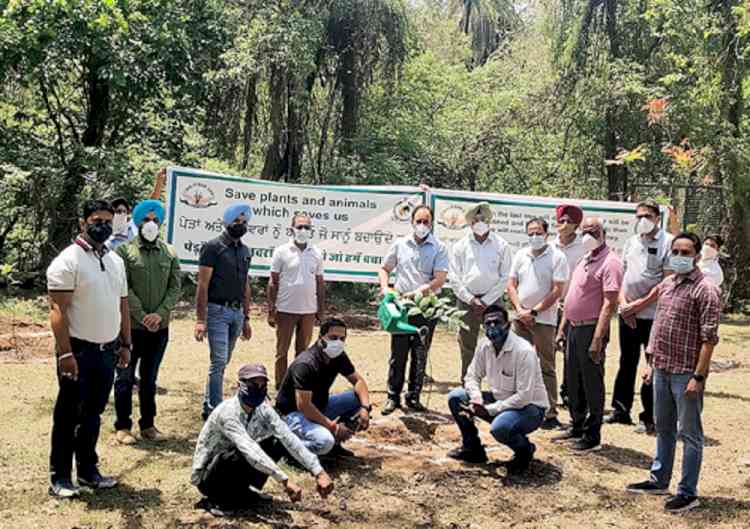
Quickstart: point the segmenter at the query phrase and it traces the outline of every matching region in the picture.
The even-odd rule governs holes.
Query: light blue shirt
[[[122,244],[131,241],[138,233],[138,228],[131,219],[128,224],[127,234],[114,234],[109,238],[105,244],[110,250],[113,250]]]
[[[398,238],[390,247],[384,259],[384,266],[393,270],[396,275],[395,289],[401,293],[410,292],[432,281],[436,272],[449,272],[449,260],[447,251],[444,244],[438,240],[430,233],[425,241],[421,244],[417,244],[413,235]]]

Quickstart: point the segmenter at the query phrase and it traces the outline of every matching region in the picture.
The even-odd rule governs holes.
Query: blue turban
[[[223,218],[223,222],[226,227],[234,223],[243,213],[248,223],[252,216],[252,211],[250,205],[245,203],[236,203],[227,207],[224,212]]]
[[[147,218],[150,213],[153,213],[161,225],[163,223],[165,215],[165,209],[163,203],[157,200],[150,199],[141,202],[137,204],[132,213],[132,221],[136,226],[140,226]]]

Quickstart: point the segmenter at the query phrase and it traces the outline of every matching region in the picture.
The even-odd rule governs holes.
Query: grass
[[[493,442],[481,427],[493,464],[485,466],[464,466],[445,459],[445,453],[458,442],[458,433],[447,417],[446,395],[458,378],[459,356],[453,335],[441,330],[436,337],[429,365],[435,381],[424,400],[434,412],[426,417],[398,413],[384,419],[376,409],[371,431],[348,444],[360,457],[331,467],[337,491],[325,502],[314,493],[313,479],[298,471],[287,469],[306,489],[302,504],[289,504],[278,485],[271,482],[266,490],[277,498],[272,505],[233,519],[216,519],[192,508],[200,496],[189,482],[192,451],[201,425],[200,408],[207,367],[207,346],[193,341],[191,320],[176,320],[158,384],[167,391],[158,397],[157,425],[169,438],[158,446],[145,443],[123,448],[114,444],[112,403],[103,416],[99,450],[102,470],[119,476],[120,488],[99,494],[88,493],[76,501],[56,501],[47,495],[47,467],[51,413],[57,389],[53,362],[3,362],[0,367],[0,527],[4,529],[73,528],[153,529],[172,528],[411,528],[478,529],[507,527],[526,528],[636,528],[649,527],[733,529],[750,528],[750,467],[741,467],[737,461],[750,451],[750,356],[747,351],[750,327],[732,322],[724,326],[716,357],[740,361],[740,368],[711,376],[705,401],[704,428],[708,439],[700,484],[703,507],[682,517],[663,513],[663,498],[632,496],[623,491],[627,483],[646,478],[655,446],[654,438],[635,434],[630,426],[605,426],[602,451],[582,457],[549,442],[550,433],[534,432],[538,460],[527,478],[509,478],[498,462],[508,458],[511,452]],[[347,347],[354,363],[370,384],[376,405],[383,403],[388,354],[388,336],[381,332],[352,331]],[[256,321],[253,341],[240,343],[228,370],[226,389],[229,395],[237,368],[250,360],[272,366],[273,334],[264,322]],[[607,389],[611,390],[617,364],[615,346],[611,346],[607,361]],[[679,451],[673,490],[679,478]]]

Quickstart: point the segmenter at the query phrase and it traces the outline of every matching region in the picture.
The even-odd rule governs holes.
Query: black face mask
[[[509,333],[509,326],[502,326],[498,324],[493,325],[486,325],[485,333],[488,339],[492,342],[494,347],[499,351],[504,345],[508,337]]]
[[[226,229],[229,235],[234,239],[238,240],[242,238],[247,232],[247,225],[243,223],[244,224],[233,224],[227,227]]]
[[[267,394],[267,385],[265,385],[261,388],[251,383],[240,380],[239,385],[239,390],[238,394],[241,402],[250,407],[255,408],[261,405],[266,400]]]
[[[94,224],[88,224],[86,229],[86,233],[89,238],[96,243],[102,244],[108,240],[112,234],[113,228],[111,223],[96,223]]]

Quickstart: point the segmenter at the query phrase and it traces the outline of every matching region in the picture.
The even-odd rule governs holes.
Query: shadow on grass
[[[192,456],[195,449],[197,436],[182,436],[184,437],[165,435],[163,439],[159,441],[147,441],[140,438],[132,447],[148,454],[158,455],[162,452],[172,452],[184,455]]]
[[[641,469],[649,469],[653,458],[653,454],[648,454],[629,448],[607,444],[603,444],[601,451],[595,453],[596,456],[605,458],[615,463]]]
[[[328,473],[334,479],[344,474],[354,474],[361,480],[376,475],[382,469],[384,458],[379,456],[373,457],[346,457],[328,458],[324,456],[320,458],[321,463]]]
[[[738,395],[725,392],[716,392],[706,391],[704,396],[708,397],[720,399],[724,399],[739,400],[743,402],[750,402],[750,397],[742,395]]]
[[[531,463],[529,468],[524,474],[518,475],[507,475],[500,477],[503,484],[508,487],[519,488],[533,488],[552,485],[560,482],[563,477],[563,470],[559,467],[547,461],[535,459]],[[495,464],[495,466],[506,466],[501,464]]]
[[[113,512],[120,512],[125,521],[125,528],[130,529],[140,529],[152,526],[153,520],[147,518],[143,520],[143,514],[145,510],[151,511],[159,508],[162,504],[162,491],[154,488],[142,489],[136,489],[126,484],[120,483],[115,489],[96,491],[89,494],[83,494],[80,499],[85,502],[90,510]]]
[[[705,496],[701,496],[700,499],[701,504],[699,508],[691,512],[690,517],[704,517],[708,520],[715,521],[715,515],[738,515],[742,513],[750,513],[750,501],[727,497]]]

